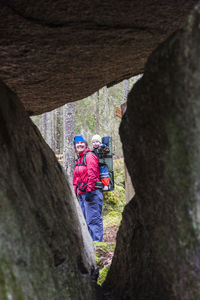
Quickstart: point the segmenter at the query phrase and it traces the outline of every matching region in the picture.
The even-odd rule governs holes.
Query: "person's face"
[[[99,147],[101,143],[99,141],[95,140],[93,141],[92,142],[93,148],[95,148],[95,149]]]
[[[75,148],[76,146],[76,150],[78,154],[79,153],[83,152],[86,148],[86,144],[83,142],[77,142]]]

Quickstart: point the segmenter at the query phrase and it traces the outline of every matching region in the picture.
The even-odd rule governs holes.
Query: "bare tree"
[[[103,89],[103,97],[104,101],[105,113],[105,131],[106,135],[110,135],[110,129],[109,110],[110,112],[109,108],[109,104],[108,89],[106,85]]]
[[[51,113],[49,112],[47,113],[46,114],[46,135],[47,133],[46,137],[46,141],[50,148],[52,148],[51,139],[51,132],[52,134],[51,129]]]
[[[47,136],[47,113],[45,113],[42,115],[43,123],[43,136],[46,142]]]
[[[61,131],[61,125],[62,121],[61,119],[63,118],[62,113],[63,108],[61,107],[60,107],[55,110],[55,121],[56,125],[55,136],[55,151],[57,155],[62,154],[61,147],[61,138],[62,140]]]
[[[63,125],[64,131],[64,168],[67,174],[71,180],[72,181],[75,160],[74,155],[74,148],[73,144],[74,132],[75,124],[74,126],[75,116],[75,103],[73,102],[69,102],[71,103],[67,103],[64,107],[63,117],[64,127]]]
[[[124,100],[123,98],[124,101],[122,102],[126,102],[127,100],[128,94],[130,89],[129,85],[130,87],[130,83],[129,80],[125,80],[123,81],[124,91]]]
[[[44,128],[43,115],[40,115],[40,117],[39,128],[42,135],[43,137],[44,135]]]
[[[55,110],[54,110],[50,112],[51,132],[51,138],[50,136],[51,140],[51,147],[54,152],[55,152]]]
[[[99,108],[100,102],[100,93],[101,92],[97,91],[96,96],[96,102],[95,100],[96,106],[95,116],[96,124],[96,133],[100,134],[100,112]]]

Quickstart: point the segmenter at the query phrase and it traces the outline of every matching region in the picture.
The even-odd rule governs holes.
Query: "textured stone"
[[[6,1],[0,0],[0,32],[1,38],[0,53],[0,77],[19,97],[29,114],[38,114],[53,109],[70,101],[82,99],[106,85],[112,85],[132,76],[143,73],[144,65],[149,54],[176,29],[184,22],[185,17],[196,1],[180,0],[176,1],[172,0],[165,1],[159,0],[128,0],[122,1],[104,0],[88,0],[82,1],[66,0],[38,0],[12,0]]]
[[[168,300],[200,300],[200,176],[200,55],[200,6],[198,6],[189,17],[186,25],[155,50],[146,64],[144,75],[136,84],[129,95],[127,109],[120,128],[120,133],[123,144],[126,164],[133,181],[136,195],[126,207],[117,240],[117,245],[111,268],[106,281],[104,287],[114,294],[114,299],[122,299],[153,300],[157,299]]]
[[[5,300],[15,299],[54,300],[75,299],[92,300],[97,299],[96,288],[96,283],[92,280],[95,275],[95,265],[93,243],[86,228],[86,224],[81,216],[79,204],[73,195],[60,166],[56,159],[54,154],[44,141],[35,125],[31,121],[15,94],[8,89],[4,84],[0,82],[0,155],[2,159],[0,167],[0,299]]]

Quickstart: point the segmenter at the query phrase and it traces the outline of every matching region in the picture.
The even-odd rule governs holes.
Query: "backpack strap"
[[[99,159],[98,155],[94,152],[96,151],[88,151],[85,155],[84,153],[83,159],[81,164],[79,161],[80,159],[77,160],[77,166],[87,166],[86,160],[86,156],[90,153],[92,153],[96,155],[98,159]],[[81,183],[79,184],[79,188],[81,191],[85,191],[87,186],[87,183]],[[103,185],[101,181],[100,182],[96,182],[95,187],[97,189],[102,189],[103,187]]]
[[[77,166],[87,166],[86,161],[86,157],[88,153],[92,152],[93,151],[88,151],[90,152],[85,153],[83,157],[82,163],[80,163],[80,158],[79,158],[75,161],[77,161]]]

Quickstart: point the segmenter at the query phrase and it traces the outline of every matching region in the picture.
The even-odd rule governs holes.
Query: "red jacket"
[[[82,153],[78,154],[78,159],[75,164],[75,166],[73,178],[73,183],[75,194],[81,194],[95,190],[96,190],[95,186],[96,182],[100,182],[99,173],[99,169],[98,160],[97,156],[93,153],[92,153],[90,149],[86,148]],[[86,166],[78,164],[83,164],[83,157],[87,152],[91,152],[86,155]]]

